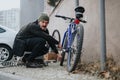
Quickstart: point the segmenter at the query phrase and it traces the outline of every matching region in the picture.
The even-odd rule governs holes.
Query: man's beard
[[[42,30],[46,30],[46,26],[42,26],[42,28],[41,26]]]

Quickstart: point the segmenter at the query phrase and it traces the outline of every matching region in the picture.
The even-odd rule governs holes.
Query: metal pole
[[[79,5],[79,0],[75,0],[75,6],[78,7]]]
[[[100,6],[99,9],[100,7],[100,30],[101,36],[100,34],[101,38],[100,37],[101,40],[101,71],[104,71],[106,67],[105,68],[106,58],[106,30],[105,17],[105,0],[99,0],[100,5],[99,3]]]

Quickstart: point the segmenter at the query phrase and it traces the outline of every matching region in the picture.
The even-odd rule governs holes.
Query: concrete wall
[[[20,26],[22,26],[29,23],[30,22],[35,20],[39,17],[40,13],[44,11],[44,0],[20,0],[20,10],[21,8],[20,13],[20,19],[21,17],[20,22]]]
[[[100,60],[100,53],[101,55],[100,46],[100,37],[99,14],[99,0],[79,0],[80,4],[81,5],[85,7],[86,11],[84,15],[84,19],[88,21],[87,22],[86,24],[83,24],[85,29],[84,40],[83,49],[83,53],[82,60],[87,61],[96,61]],[[106,2],[106,33],[107,51],[107,55],[112,55],[117,63],[120,64],[120,48],[119,44],[120,46],[119,40],[120,42],[120,31],[119,33],[120,27],[119,28],[120,22],[120,8],[119,10],[120,4],[120,0],[105,0]],[[63,2],[61,4],[52,15],[51,18],[50,23],[48,27],[51,33],[52,33],[53,30],[56,29],[60,30],[61,36],[63,36],[63,32],[64,32],[67,26],[68,22],[64,21],[65,20],[55,18],[54,15],[56,14],[65,15],[63,16],[73,17],[74,15],[75,1],[73,0],[63,0]]]
[[[89,57],[91,58],[90,61],[93,57],[93,60],[99,59],[99,55],[101,54],[100,47],[100,34],[99,29],[100,31],[99,20],[99,3],[98,1],[100,0],[90,0],[92,1],[84,0],[80,0],[81,4],[81,5],[85,6],[86,10],[86,12],[85,16],[87,16],[87,19],[88,23],[86,25],[85,40],[84,44],[85,52],[86,56],[84,57],[88,56],[87,58],[89,59]],[[119,33],[120,26],[119,28],[120,23],[118,22],[120,22],[120,18],[118,17],[120,17],[119,12],[120,14],[119,6],[120,8],[120,1],[118,0],[105,0],[106,2],[106,33],[107,53],[108,56],[112,55],[116,62],[118,62],[119,65],[120,63],[120,53],[119,55],[120,49],[119,43],[120,39],[120,31]],[[90,54],[92,55],[89,55]]]

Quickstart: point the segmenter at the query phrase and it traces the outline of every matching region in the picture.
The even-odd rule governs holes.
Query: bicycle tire
[[[78,62],[81,62],[81,53],[83,42],[84,33],[84,29],[82,25],[80,26],[78,26],[77,33],[76,32],[77,38],[77,49],[78,47],[77,52],[75,56],[75,60],[73,61],[73,65],[71,65],[71,57],[73,53],[72,54],[69,50],[68,52],[67,65],[67,71],[70,72],[74,71],[76,69]],[[79,37],[78,38],[78,36],[79,36]]]
[[[59,44],[61,42],[61,38],[59,30],[55,29],[52,34],[52,37],[56,39],[57,41],[58,39]],[[57,36],[55,36],[56,33]]]
[[[65,57],[66,51],[63,51],[62,54],[62,58],[60,62],[60,66],[63,66],[63,64]],[[64,40],[63,43],[63,47],[62,45],[63,49],[66,49],[67,45],[67,35],[66,35]]]

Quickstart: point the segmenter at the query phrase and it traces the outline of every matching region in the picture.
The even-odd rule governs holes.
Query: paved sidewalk
[[[21,77],[22,76],[13,75],[9,73],[5,73],[0,71],[0,80],[30,80],[32,79]]]
[[[19,76],[23,78],[30,78],[32,80],[102,80],[97,78],[98,77],[92,76],[81,74],[69,74],[64,67],[59,66],[59,64],[57,63],[49,63],[49,66],[42,68],[33,68],[35,69],[31,68],[27,68],[24,66],[14,67],[0,68],[0,71],[9,74],[7,73],[14,75]]]

